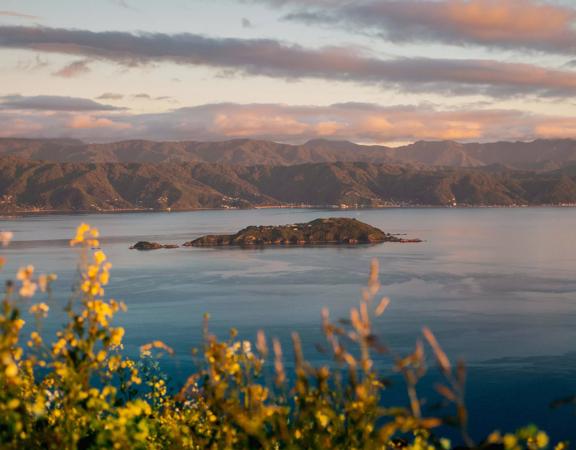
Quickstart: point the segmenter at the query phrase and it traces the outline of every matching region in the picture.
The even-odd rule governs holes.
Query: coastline
[[[0,212],[0,220],[4,219],[30,216],[55,215],[85,215],[100,214],[104,215],[109,214],[140,213],[175,213],[209,211],[225,211],[246,210],[269,209],[306,209],[338,211],[357,210],[407,209],[508,209],[531,208],[575,208],[576,204],[538,204],[516,205],[482,205],[470,204],[448,205],[407,205],[359,206],[319,205],[313,205],[299,204],[297,205],[260,205],[247,208],[230,207],[214,208],[175,209],[169,208],[164,209],[146,208],[135,208],[100,210],[53,210],[31,209],[18,210],[7,212]]]

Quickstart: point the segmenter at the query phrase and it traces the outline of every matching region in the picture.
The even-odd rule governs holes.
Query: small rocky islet
[[[142,251],[162,249],[170,249],[179,248],[179,246],[174,244],[162,244],[154,242],[144,241],[138,241],[137,243],[130,247],[130,249],[140,250]]]
[[[206,235],[183,244],[184,247],[209,247],[232,246],[248,247],[255,246],[286,245],[321,245],[325,244],[338,245],[374,244],[383,242],[412,243],[423,242],[419,239],[411,239],[401,238],[396,235],[385,232],[375,227],[352,218],[320,218],[307,223],[301,223],[277,226],[250,226],[243,229],[234,234],[226,235]],[[141,241],[129,248],[140,250],[150,250],[170,248],[177,248],[177,245],[165,245],[153,242]]]
[[[278,226],[249,226],[232,235],[207,235],[183,244],[187,247],[224,246],[253,246],[276,245],[303,245],[342,244],[346,245],[369,244],[388,242],[422,242],[418,239],[404,239],[352,218],[322,218],[309,222]]]

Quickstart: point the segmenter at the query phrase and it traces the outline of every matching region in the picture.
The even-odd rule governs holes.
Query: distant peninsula
[[[369,244],[385,242],[422,242],[418,239],[402,239],[394,235],[385,232],[375,227],[352,218],[319,218],[307,223],[301,223],[277,226],[249,226],[232,235],[207,235],[183,244],[187,247],[247,246],[290,245],[302,245],[345,244],[349,245],[362,244]]]

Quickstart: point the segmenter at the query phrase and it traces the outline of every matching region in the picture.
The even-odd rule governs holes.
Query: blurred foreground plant
[[[411,354],[402,356],[389,349],[374,332],[373,321],[385,312],[389,299],[379,299],[378,263],[372,263],[368,284],[357,307],[352,308],[348,319],[333,322],[327,309],[322,312],[322,326],[327,343],[319,348],[331,363],[315,367],[305,359],[299,335],[292,334],[293,364],[287,364],[280,340],[274,339],[270,342],[262,331],[254,342],[238,340],[234,329],[226,341],[221,341],[209,332],[207,316],[204,325],[205,341],[198,369],[177,392],[173,393],[157,362],[158,353],[174,354],[172,349],[159,340],[143,345],[139,360],[128,359],[122,354],[124,329],[112,326],[114,315],[125,308],[122,302],[104,299],[111,267],[106,256],[99,248],[98,231],[82,223],[70,244],[81,248],[78,285],[66,309],[69,321],[47,342],[41,335],[41,325],[49,310],[45,303],[31,304],[28,309],[36,322],[36,329],[27,336],[22,335],[24,323],[19,310],[38,290],[47,291],[55,275],[35,276],[32,265],[18,271],[17,284],[7,281],[0,317],[0,448],[72,449],[81,448],[156,449],[224,449],[247,448],[280,449],[314,448],[361,449],[399,449],[430,450],[451,448],[451,442],[435,433],[438,427],[449,423],[459,427],[465,446],[507,449],[543,449],[549,446],[548,435],[532,426],[511,434],[492,433],[481,444],[474,443],[467,433],[468,416],[464,399],[465,368],[462,363],[453,366],[430,330],[424,329]],[[446,418],[425,415],[417,384],[427,372],[427,347],[432,351],[445,381],[435,387],[448,404],[453,405],[455,413]],[[388,357],[406,382],[407,406],[386,404],[388,382],[376,369],[375,358]],[[12,235],[1,235],[2,243],[7,244]]]

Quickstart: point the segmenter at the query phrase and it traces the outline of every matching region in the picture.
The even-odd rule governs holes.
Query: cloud
[[[374,33],[388,40],[399,42],[436,42],[454,45],[479,45],[489,47],[540,51],[573,55],[576,49],[576,9],[558,4],[545,3],[539,0],[388,0],[362,0],[354,2],[337,2],[327,9],[325,2],[314,0],[303,2],[299,0],[290,0],[279,2],[275,0],[260,0],[275,5],[289,5],[295,8],[293,13],[287,15],[285,19],[304,22],[344,26],[348,29]]]
[[[72,78],[80,76],[90,72],[91,71],[88,65],[90,61],[86,60],[80,60],[71,63],[65,66],[59,70],[53,73],[53,75],[65,78]]]
[[[179,103],[177,100],[170,96],[160,96],[154,97],[149,94],[145,93],[137,93],[139,94],[134,94],[129,97],[133,99],[140,100],[157,101],[175,103]]]
[[[242,2],[255,3],[263,3],[278,7],[291,6],[305,6],[328,7],[332,7],[350,3],[350,0],[241,0]],[[364,0],[356,0],[360,2]]]
[[[165,115],[145,115],[140,117],[138,122],[166,137],[170,135],[185,139],[198,138],[208,140],[234,138],[248,138],[267,139],[288,142],[301,142],[315,138],[345,139],[360,142],[379,142],[410,141],[422,139],[452,139],[468,141],[527,137],[534,134],[534,119],[538,124],[549,123],[518,111],[496,110],[441,110],[426,105],[385,107],[373,104],[357,103],[344,103],[325,106],[297,106],[274,104],[237,104],[225,103],[178,109]]]
[[[212,141],[239,138],[265,139],[282,142],[301,143],[313,138],[324,138],[369,143],[409,142],[419,140],[456,140],[466,142],[508,140],[528,140],[538,138],[576,138],[576,117],[531,114],[515,110],[483,109],[443,109],[427,104],[412,106],[385,106],[368,103],[342,103],[324,106],[272,104],[250,104],[222,103],[181,108],[161,113],[131,114],[127,112],[85,111],[72,112],[55,110],[48,114],[43,110],[14,111],[0,108],[0,122],[4,124],[1,135],[36,137],[71,137],[101,142],[127,139],[186,140]]]
[[[115,122],[109,118],[101,117],[97,117],[89,115],[76,115],[71,118],[68,124],[69,128],[74,129],[95,129],[99,128],[122,130],[131,128],[131,124],[120,122]]]
[[[43,135],[45,132],[45,124],[23,118],[5,115],[0,109],[0,118],[2,121],[2,126],[0,129],[0,137],[28,136]]]
[[[163,101],[173,103],[179,103],[179,101],[174,98],[170,96],[157,96],[159,97],[155,97],[154,100],[159,101]]]
[[[390,89],[463,95],[483,94],[498,97],[526,94],[533,95],[563,97],[576,95],[576,72],[569,70],[556,70],[530,64],[510,63],[491,60],[477,60],[413,58],[380,59],[359,51],[355,48],[335,47],[307,48],[270,39],[213,38],[189,33],[175,34],[110,32],[98,32],[40,27],[0,26],[0,48],[15,48],[80,56],[85,58],[104,60],[131,67],[160,61],[196,66],[206,66],[246,75],[254,75],[285,79],[311,78],[376,85]]]
[[[548,121],[541,123],[536,126],[535,131],[538,136],[548,137],[563,138],[574,138],[576,135],[576,120],[569,118],[559,118],[553,121]]]
[[[95,98],[98,100],[120,100],[124,98],[124,95],[117,93],[106,92]]]
[[[74,97],[43,95],[35,96],[7,95],[5,96],[0,96],[0,110],[25,110],[48,111],[109,111],[122,110],[125,108],[119,108],[114,106],[102,104],[89,99]]]
[[[128,96],[118,93],[110,92],[106,92],[95,98],[98,100],[103,100],[116,101],[121,100],[127,97],[134,100],[140,100],[157,101],[164,102],[177,103],[179,102],[170,96],[160,96],[154,97],[149,94],[145,93],[139,93]]]
[[[243,18],[242,17],[241,22],[242,27],[247,29],[249,28],[253,28],[253,24],[252,23],[249,19],[245,18]]]
[[[13,11],[9,11],[3,10],[4,11],[0,11],[0,17],[12,17],[26,19],[35,20],[39,19],[39,17],[32,15],[17,12]]]
[[[62,111],[47,113],[39,111],[19,112],[0,110],[0,122],[3,126],[0,130],[0,137],[31,137],[50,138],[73,137],[98,142],[126,139],[136,135],[131,123],[125,121],[123,117],[115,117],[96,112],[79,113]]]

